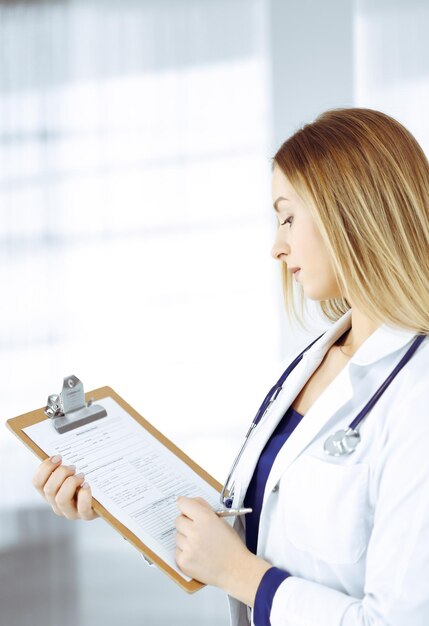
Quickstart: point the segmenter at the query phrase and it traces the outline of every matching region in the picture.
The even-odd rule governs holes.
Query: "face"
[[[273,205],[277,208],[276,215],[278,222],[277,234],[272,251],[273,258],[285,263],[289,271],[293,271],[293,277],[301,285],[306,297],[313,300],[323,300],[342,296],[335,276],[331,259],[320,232],[308,208],[297,194],[289,181],[278,166],[274,167],[272,182]],[[299,268],[299,272],[294,272],[295,268]]]

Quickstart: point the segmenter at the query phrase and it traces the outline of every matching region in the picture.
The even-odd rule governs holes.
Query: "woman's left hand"
[[[203,583],[213,585],[225,589],[232,574],[232,568],[240,564],[251,554],[243,543],[236,531],[223,519],[218,517],[209,504],[203,498],[195,498],[179,497],[177,503],[181,514],[176,520],[176,562],[180,569],[187,575]]]

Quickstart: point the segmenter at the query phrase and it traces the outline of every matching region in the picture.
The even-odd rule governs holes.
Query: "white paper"
[[[108,416],[60,435],[55,429],[51,420],[47,419],[23,430],[32,440],[50,456],[60,453],[64,465],[76,465],[76,473],[83,472],[95,498],[115,517],[140,539],[147,546],[186,580],[191,580],[179,570],[175,562],[175,520],[179,513],[176,501],[179,496],[201,497],[208,501],[214,509],[219,507],[219,493],[140,425],[112,398],[108,397],[96,402],[106,409]]]

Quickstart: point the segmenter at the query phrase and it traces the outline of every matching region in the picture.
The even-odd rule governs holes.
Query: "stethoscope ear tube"
[[[414,339],[412,344],[404,355],[389,375],[373,395],[349,426],[350,429],[355,429],[359,423],[360,423],[373,407],[397,375],[414,354],[422,342],[426,337],[426,335],[417,335]]]
[[[231,508],[233,503],[234,493],[234,483],[230,484],[232,475],[233,475],[238,464],[240,460],[245,448],[249,437],[256,425],[253,421],[246,435],[245,439],[232,465],[222,489],[220,496],[220,501],[222,505],[227,508]]]
[[[356,417],[346,429],[342,429],[329,436],[324,443],[324,451],[331,456],[339,457],[354,452],[361,439],[358,427],[397,375],[414,354],[427,335],[416,335],[410,347],[386,379],[380,386]],[[304,354],[322,335],[320,335],[295,358],[282,375],[275,385],[271,388],[260,407],[247,433],[243,443],[229,473],[220,495],[220,500],[223,506],[231,508],[234,497],[234,483],[230,484],[231,479],[242,456],[250,435],[267,411],[270,406],[278,396],[286,379],[293,369],[298,365]]]
[[[240,460],[251,434],[266,413],[281,391],[284,382],[293,369],[298,365],[304,354],[323,334],[318,337],[299,354],[283,373],[277,382],[269,391],[263,401],[247,432],[243,443],[232,465],[222,489],[220,496],[220,501],[223,507],[231,508],[234,496],[234,483],[231,484],[231,479]]]
[[[353,453],[360,442],[360,435],[357,429],[358,427],[374,406],[400,371],[411,358],[427,335],[417,335],[414,339],[412,344],[404,355],[389,375],[373,395],[356,417],[350,424],[347,429],[343,429],[336,432],[327,438],[324,444],[324,450],[327,454],[337,457]]]

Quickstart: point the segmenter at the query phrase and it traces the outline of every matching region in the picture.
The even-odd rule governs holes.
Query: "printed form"
[[[178,569],[175,560],[175,520],[179,513],[176,501],[179,496],[202,497],[210,503],[213,508],[219,508],[219,495],[217,491],[131,417],[113,398],[107,397],[96,402],[107,410],[107,416],[89,424],[60,435],[54,428],[52,422],[48,419],[23,429],[26,434],[50,456],[61,454],[64,465],[76,465],[76,473],[83,472],[91,488],[93,497],[147,546],[187,581],[192,580]]]

